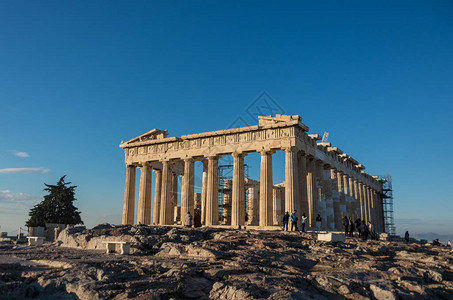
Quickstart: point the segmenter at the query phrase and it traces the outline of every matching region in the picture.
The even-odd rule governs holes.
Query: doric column
[[[280,224],[282,220],[282,199],[281,195],[283,190],[279,187],[274,186],[273,189],[273,225],[283,225],[281,224]]]
[[[258,195],[259,188],[254,184],[252,184],[248,186],[248,214],[249,218],[248,220],[248,224],[254,226],[258,225],[258,212],[259,208]]]
[[[168,225],[172,223],[173,210],[173,206],[171,201],[172,195],[171,197],[172,192],[171,188],[172,174],[169,161],[162,161],[162,176],[161,197],[160,210],[159,225]]]
[[[152,179],[151,168],[148,163],[144,163],[142,167],[140,168],[141,172],[140,178],[139,201],[138,205],[137,224],[143,224],[150,225],[151,213],[151,183]]]
[[[336,217],[341,219],[341,221],[346,214],[346,199],[344,179],[345,179],[344,175],[342,172],[338,171],[337,173],[338,181],[338,189],[340,200],[340,215]]]
[[[322,230],[328,229],[326,227],[327,222],[326,215],[326,208],[325,195],[323,198],[323,189],[324,167],[324,162],[320,160],[316,160],[315,162],[316,170],[315,177],[316,175],[316,184],[317,214],[315,214],[315,217],[318,213],[321,216],[322,220],[322,227],[321,225]]]
[[[172,209],[173,214],[171,220],[172,218],[173,223],[171,224],[176,224],[177,222],[178,216],[180,212],[180,210],[178,214],[178,189],[178,176],[176,173],[172,173],[172,178],[171,191],[172,191],[171,195]]]
[[[207,189],[207,183],[208,165],[208,161],[205,159],[203,159],[202,162],[203,166],[202,181],[202,191],[201,196],[202,200],[201,211],[201,222],[204,226],[205,223],[206,217],[206,209]]]
[[[181,196],[181,222],[184,226],[184,220],[189,211],[193,217],[194,215],[194,162],[192,158],[184,158],[184,174],[182,179]]]
[[[356,219],[358,218],[362,219],[361,208],[360,188],[360,187],[357,179],[354,179],[354,195],[356,203]]]
[[[161,194],[162,178],[162,170],[154,170],[156,174],[156,179],[154,197],[154,201],[153,220],[153,225],[157,225],[159,224],[160,210]]]
[[[135,194],[135,184],[136,170],[136,166],[130,165],[126,166],[127,170],[125,184],[125,191],[123,211],[122,224],[134,224]]]
[[[290,213],[295,210],[299,209],[299,198],[298,181],[298,163],[297,150],[295,147],[285,148],[285,209]],[[298,210],[296,214],[300,217],[301,212]]]
[[[362,183],[361,188],[362,199],[363,207],[363,214],[365,222],[367,223],[369,219],[368,216],[368,202],[366,190],[366,185]]]
[[[272,189],[273,185],[272,168],[272,151],[260,151],[261,159],[260,182],[260,192],[259,215],[259,226],[268,226],[272,225]]]
[[[299,211],[301,216],[304,212],[306,217],[307,215],[308,217],[309,208],[307,192],[307,159],[303,152],[301,150],[298,154],[298,175],[299,197],[299,201],[298,210]],[[287,208],[283,208],[282,212],[282,216],[285,212]]]
[[[232,205],[231,226],[235,226],[244,225],[245,221],[245,209],[243,214],[242,211],[242,204],[245,203],[244,176],[244,155],[237,153],[233,153],[233,171],[232,194]]]
[[[358,189],[357,190],[359,200],[360,208],[360,218],[361,220],[365,220],[365,208],[363,198],[363,194],[362,183],[358,181],[357,184]]]
[[[345,216],[349,217],[351,214],[351,206],[350,208],[351,201],[349,195],[349,176],[345,174],[343,174],[343,189],[345,201],[344,203],[345,205],[344,216]]]
[[[221,223],[219,220],[219,223],[227,225],[231,225],[232,211],[232,180],[226,180],[224,181],[223,202],[223,220]]]
[[[331,169],[329,165],[323,164],[322,167],[322,185],[321,183],[322,189],[322,203],[324,210],[324,214],[323,219],[325,218],[324,228],[332,231],[335,227],[335,219],[336,217],[334,213],[334,207],[333,192],[335,188],[332,183],[331,174]]]
[[[368,220],[372,222],[376,222],[375,221],[373,217],[373,201],[372,197],[371,188],[367,186],[366,193],[367,191],[368,201]]]
[[[308,215],[309,226],[313,228],[316,224],[315,220],[318,210],[317,203],[317,199],[316,176],[316,166],[314,158],[308,158],[307,161],[307,195],[309,208]]]
[[[356,218],[356,204],[354,188],[354,181],[352,177],[349,177],[348,180],[349,186],[349,190],[350,204],[350,210],[349,214],[353,219],[354,221]]]
[[[218,225],[218,156],[209,156],[208,159],[207,187],[206,202],[206,215],[205,224],[208,226],[214,225]]]
[[[340,230],[342,230],[341,209],[340,208],[340,193],[338,190],[338,186],[339,186],[338,182],[339,180],[337,171],[335,169],[331,169],[330,172],[332,183],[332,191],[333,203],[334,215],[335,229]]]

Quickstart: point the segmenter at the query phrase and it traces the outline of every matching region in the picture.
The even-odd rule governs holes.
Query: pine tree
[[[56,185],[51,185],[45,184],[46,188],[43,190],[49,192],[49,194],[45,196],[43,201],[32,208],[29,213],[30,219],[25,223],[29,227],[45,226],[46,223],[69,224],[75,225],[78,224],[84,224],[80,216],[81,212],[72,204],[76,200],[74,196],[75,194],[74,190],[77,186],[66,186],[71,184],[71,182],[64,182],[66,175],[60,178],[60,179]]]

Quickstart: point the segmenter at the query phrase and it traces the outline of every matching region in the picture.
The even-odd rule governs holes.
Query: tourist
[[[409,233],[407,230],[405,233],[405,239],[406,243],[409,243]]]
[[[360,218],[358,218],[355,222],[356,228],[359,236],[361,236],[361,232],[360,228],[361,224],[362,223]]]
[[[362,238],[362,240],[366,241],[368,237],[368,230],[364,220],[363,220],[360,225],[360,234]]]
[[[190,210],[185,217],[185,221],[184,223],[185,227],[189,227],[188,228],[192,227],[193,220],[193,216],[191,215]]]
[[[376,239],[376,234],[374,228],[374,226],[371,221],[368,221],[367,230],[370,235],[371,240],[372,239]]]
[[[316,228],[319,233],[321,230],[322,223],[322,219],[320,215],[321,214],[317,214],[317,216],[315,220],[316,222]]]
[[[306,218],[305,213],[303,213],[301,219],[302,232],[305,232],[305,228],[307,217]]]
[[[349,231],[349,221],[347,216],[344,216],[343,220],[343,224],[345,231],[345,236],[347,236]]]
[[[290,215],[291,223],[291,231],[298,231],[297,225],[297,221],[298,219],[296,213],[298,211],[294,210],[294,212]]]
[[[349,237],[353,237],[354,235],[355,225],[353,220],[352,217],[349,217]]]
[[[289,214],[289,213],[287,211],[283,217],[283,231],[288,231]]]
[[[433,246],[440,246],[440,244],[439,239],[435,239],[434,241],[433,239]]]
[[[449,240],[448,239],[447,244],[446,246],[451,248],[451,241]]]

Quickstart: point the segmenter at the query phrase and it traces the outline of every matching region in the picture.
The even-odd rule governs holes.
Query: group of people
[[[294,210],[290,215],[289,212],[286,212],[283,217],[283,231],[288,231],[289,220],[290,222],[291,220],[291,231],[299,231],[298,226],[298,222],[299,218],[297,216],[297,210]],[[301,217],[301,231],[305,233],[305,227],[307,219],[304,212]]]
[[[359,218],[354,221],[353,220],[351,216],[350,217],[344,216],[343,220],[343,224],[345,231],[345,236],[353,237],[354,236],[354,232],[356,229],[359,235],[363,240],[367,240],[369,236],[372,239],[377,239],[377,235],[375,231],[374,226],[371,221],[365,222],[366,221]]]

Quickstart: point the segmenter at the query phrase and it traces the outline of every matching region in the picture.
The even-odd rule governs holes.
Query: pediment
[[[155,140],[167,138],[168,134],[167,130],[166,130],[153,129],[141,135],[126,142],[126,144],[132,143],[145,141],[150,140]]]

